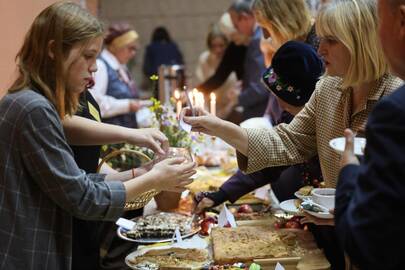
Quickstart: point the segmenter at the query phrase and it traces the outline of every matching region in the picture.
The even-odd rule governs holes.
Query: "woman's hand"
[[[205,209],[212,207],[214,205],[214,201],[207,197],[206,197],[201,193],[197,193],[195,197],[195,198],[199,198],[202,197],[202,199],[198,200],[197,199],[198,203],[194,211],[194,212],[198,214],[202,213]]]
[[[128,128],[126,132],[126,142],[134,145],[146,147],[161,155],[165,155],[169,148],[169,143],[167,138],[162,132],[155,128],[133,129]]]
[[[193,181],[189,178],[196,173],[195,166],[195,162],[184,163],[185,158],[170,158],[159,162],[153,166],[149,173],[153,174],[154,188],[159,191],[168,191],[181,192],[185,190],[185,186],[191,183]]]
[[[218,136],[218,132],[220,129],[223,120],[209,113],[203,109],[198,107],[194,108],[195,116],[191,116],[192,112],[190,108],[186,107],[181,111],[181,115],[186,123],[192,126],[192,130],[197,132],[201,132],[209,135]]]
[[[193,114],[190,108],[184,108],[181,113],[180,120],[183,116],[184,122],[185,122],[192,126],[192,130],[197,132],[201,132],[210,135],[215,136],[220,138],[232,146],[237,150],[244,155],[247,155],[248,149],[248,136],[246,131],[237,125],[227,121],[221,119],[215,116],[200,108],[194,108],[196,116],[189,116]]]
[[[305,215],[300,221],[301,224],[312,223],[313,223],[316,225],[324,225],[333,226],[335,225],[334,220],[335,219],[324,219],[318,218],[308,213],[304,212],[304,216]],[[333,209],[329,211],[331,212],[330,213],[334,215],[334,209]]]
[[[352,130],[348,129],[346,129],[345,128],[344,135],[346,139],[344,152],[343,152],[340,164],[342,169],[345,165],[353,164],[358,165],[359,161],[357,157],[355,156],[354,151],[354,140],[355,136]]]

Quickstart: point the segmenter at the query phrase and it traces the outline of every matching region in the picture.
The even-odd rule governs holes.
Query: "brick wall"
[[[188,74],[193,75],[199,54],[205,49],[205,40],[209,25],[216,22],[233,1],[231,0],[113,0],[99,0],[99,16],[105,23],[116,21],[127,21],[132,24],[140,36],[141,48],[136,57],[135,63],[131,68],[138,82],[140,82],[142,77],[141,68],[143,60],[144,49],[150,40],[152,32],[155,27],[163,25],[168,29],[172,37],[178,44],[184,56],[186,67]]]

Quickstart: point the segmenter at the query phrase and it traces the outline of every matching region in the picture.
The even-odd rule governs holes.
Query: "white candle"
[[[197,93],[197,98],[198,102],[197,106],[203,108],[203,110],[205,106],[204,95],[204,94],[200,92]]]
[[[216,113],[216,97],[215,93],[211,93],[210,96],[210,109],[211,115],[212,113],[215,117]]]
[[[194,106],[194,99],[193,94],[194,93],[190,92],[188,94],[191,105]]]
[[[195,87],[192,91],[193,102],[193,106],[198,106],[198,91]]]
[[[178,119],[180,117],[180,113],[182,109],[182,103],[179,99],[176,103],[176,114]]]
[[[176,89],[174,92],[174,96],[176,101],[180,99],[180,92]]]

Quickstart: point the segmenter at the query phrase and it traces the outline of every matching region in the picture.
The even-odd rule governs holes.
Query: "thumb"
[[[346,141],[345,139],[345,144],[344,155],[354,155],[354,134],[352,130],[350,129],[345,129],[344,134]]]

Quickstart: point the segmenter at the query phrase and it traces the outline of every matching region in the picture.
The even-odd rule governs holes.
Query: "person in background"
[[[266,66],[270,66],[272,61],[273,54],[286,42],[290,40],[305,42],[317,50],[319,46],[319,40],[315,33],[315,28],[312,22],[310,11],[304,0],[293,0],[289,1],[277,0],[254,0],[252,7],[253,12],[258,24],[262,28],[263,36],[260,45],[261,50],[264,56]],[[277,120],[280,113],[278,109],[279,105],[276,99],[270,98],[266,109],[265,114],[271,121],[272,125],[276,124],[275,120]]]
[[[222,84],[232,71],[236,72],[237,76],[242,82],[241,92],[238,98],[238,104],[242,109],[242,121],[254,117],[262,117],[265,111],[269,97],[269,93],[261,83],[261,75],[265,69],[263,56],[260,50],[260,41],[262,34],[260,28],[256,25],[256,21],[251,8],[252,0],[235,0],[228,10],[232,22],[238,33],[249,38],[243,43],[248,47],[244,49],[230,45],[225,53],[224,57],[215,74],[205,82],[197,87],[204,92],[208,93],[217,88]],[[219,71],[223,72],[222,80],[213,81],[213,76],[214,78]],[[231,57],[227,54],[232,48],[234,59],[228,59]],[[236,55],[236,50],[247,51]]]
[[[108,29],[104,42],[105,47],[97,61],[98,70],[94,75],[95,84],[90,91],[96,100],[100,107],[102,117],[104,122],[131,128],[136,128],[137,124],[136,113],[145,103],[138,99],[139,93],[136,84],[131,75],[126,65],[135,56],[138,49],[138,35],[136,31],[132,29],[128,23],[112,23]]]
[[[370,115],[366,128],[365,136],[367,140],[364,157],[360,163],[353,153],[354,136],[351,130],[345,130],[346,147],[342,160],[342,168],[340,172],[336,193],[335,224],[339,242],[354,264],[360,269],[375,270],[380,269],[391,270],[403,268],[405,261],[402,250],[397,244],[405,241],[403,226],[405,219],[404,211],[405,201],[405,144],[403,139],[405,135],[405,87],[404,85],[390,95],[380,100],[375,106]],[[378,0],[379,22],[379,36],[385,54],[393,72],[405,81],[405,0]]]
[[[208,50],[202,53],[199,58],[196,70],[196,79],[201,82],[204,81],[214,74],[223,57],[228,44],[228,38],[220,29],[219,25],[214,25],[208,34],[206,42]],[[237,80],[236,75],[233,71],[219,88],[214,90],[217,96],[217,115],[225,120],[232,111],[234,107],[237,103],[239,92],[233,93],[236,89]]]
[[[85,91],[93,73],[97,69],[96,60],[103,43],[103,26],[98,20],[77,4],[69,2],[57,2],[44,9],[34,20],[17,55],[18,67],[18,76],[0,103],[0,142],[1,148],[0,157],[3,161],[0,165],[1,228],[0,233],[0,269],[68,270],[72,267],[72,217],[91,220],[116,220],[123,212],[125,203],[133,200],[141,194],[151,189],[162,190],[182,190],[184,186],[190,183],[189,177],[195,173],[193,163],[184,163],[184,159],[167,159],[154,165],[152,169],[138,176],[132,174],[131,170],[111,175],[95,174],[87,174],[78,168],[74,160],[73,153],[66,140],[61,121],[68,115],[74,115],[79,105],[79,95]]]
[[[273,58],[273,65],[265,72],[263,80],[269,89],[277,98],[284,111],[278,123],[289,123],[303,108],[310,98],[320,77],[323,73],[323,62],[312,46],[301,42],[289,41],[278,49]],[[287,166],[266,168],[251,174],[243,174],[240,170],[226,181],[217,192],[203,193],[196,194],[196,201],[200,201],[195,209],[198,213],[207,208],[213,207],[228,201],[233,203],[246,194],[269,183],[279,202],[295,198],[294,193],[302,187],[306,185],[318,187],[323,180],[318,157],[316,156],[303,163]],[[335,244],[333,236],[333,229],[329,227],[321,228],[310,224],[309,228],[312,233],[319,247],[324,250],[325,255],[331,264],[333,269],[341,269],[344,265],[344,254]]]
[[[252,173],[268,167],[283,166],[297,164],[309,159],[318,154],[325,186],[335,188],[338,180],[340,155],[328,145],[330,140],[341,136],[346,128],[350,128],[361,135],[364,129],[368,115],[379,99],[389,94],[401,85],[402,81],[389,73],[388,67],[377,37],[377,17],[376,4],[374,0],[358,0],[354,1],[337,1],[328,5],[318,14],[316,28],[320,38],[319,54],[324,58],[326,74],[318,83],[312,96],[305,106],[294,118],[289,124],[281,124],[271,129],[243,129],[238,126],[215,117],[202,110],[198,110],[199,117],[184,116],[184,121],[192,125],[193,130],[219,137],[237,149],[237,155],[239,168],[246,173]],[[333,225],[333,220],[324,220],[323,225]],[[187,114],[189,110],[185,110],[182,114]]]
[[[275,0],[254,0],[252,8],[258,24],[262,29],[264,38],[262,42],[263,51],[265,58],[266,66],[271,65],[271,59],[276,50],[286,42],[292,40],[304,42],[312,46],[317,50],[319,46],[319,40],[315,32],[315,26],[313,23],[310,11],[305,1],[306,0],[293,0],[289,1]]]
[[[179,49],[176,43],[172,39],[168,31],[165,27],[161,26],[156,28],[153,32],[150,44],[146,46],[146,51],[144,55],[143,68],[143,74],[148,78],[153,75],[157,75],[159,66],[164,65],[181,65],[184,63],[182,54]]]
[[[296,114],[300,111],[311,96],[316,84],[323,72],[323,65],[322,61],[315,50],[310,46],[300,42],[291,41],[284,44],[275,54],[273,64],[264,74],[263,79],[269,91],[275,94],[285,112],[279,120],[280,123],[289,123]],[[288,167],[284,166],[267,168],[255,173],[246,175],[239,171],[224,183],[217,192],[207,193],[197,207],[198,212],[207,207],[212,207],[220,204],[228,200],[232,203],[244,195],[270,182],[275,194],[280,201],[283,201],[294,197],[294,192],[304,185],[311,184],[315,180],[319,183],[322,179],[318,158],[316,157],[303,164],[299,164]],[[289,91],[292,87],[295,91]]]

